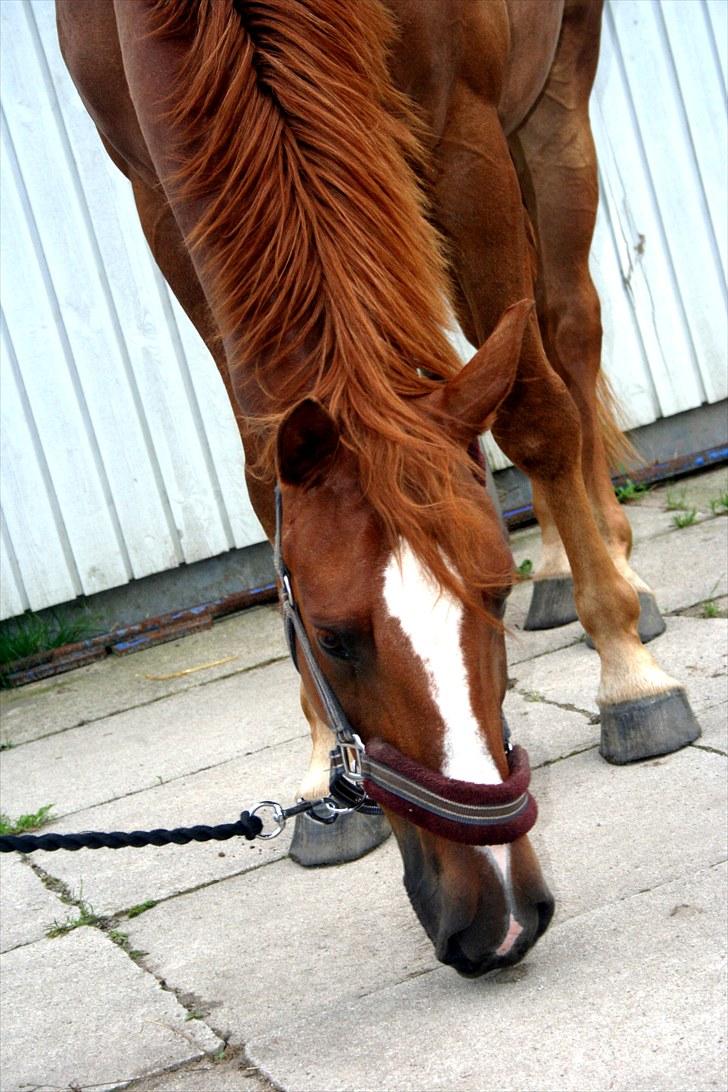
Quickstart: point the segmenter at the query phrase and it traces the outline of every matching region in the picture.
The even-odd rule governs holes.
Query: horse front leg
[[[524,339],[516,382],[492,429],[505,453],[528,474],[549,513],[569,561],[577,611],[600,656],[601,754],[611,762],[622,763],[678,749],[698,737],[700,731],[682,686],[661,669],[639,639],[637,626],[640,610],[636,591],[615,565],[595,519],[582,471],[582,421],[574,399],[547,360],[536,318],[530,320]],[[436,214],[451,243],[460,301],[469,311],[468,325],[481,344],[507,305],[534,293],[520,188],[495,107],[465,86],[454,93],[447,127],[440,145],[439,176],[435,192]]]
[[[327,825],[308,814],[297,815],[289,855],[300,866],[311,867],[342,863],[358,859],[378,846],[390,835],[391,829],[385,816],[356,813],[340,814],[333,824]],[[328,795],[329,785],[330,753],[335,743],[335,738],[328,725],[320,716],[302,684],[300,694],[302,707],[311,731],[312,752],[308,770],[301,784],[301,798],[316,799]]]

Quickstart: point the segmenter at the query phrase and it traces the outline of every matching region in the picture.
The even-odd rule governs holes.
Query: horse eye
[[[328,655],[338,659],[345,660],[351,659],[351,652],[340,636],[333,632],[329,631],[318,634],[318,641],[319,645]]]

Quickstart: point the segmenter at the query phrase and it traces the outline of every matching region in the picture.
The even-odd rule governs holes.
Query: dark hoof
[[[700,727],[693,713],[684,690],[678,689],[651,697],[610,705],[601,705],[601,734],[600,753],[609,762],[615,764],[625,764],[654,756],[668,754],[685,746],[697,739],[701,733]]]
[[[654,595],[649,592],[639,592],[640,614],[638,629],[640,637],[643,643],[647,643],[662,634],[666,629],[666,624],[661,614]]]
[[[577,619],[573,590],[573,581],[570,576],[560,578],[548,578],[534,581],[530,606],[524,628],[528,630],[538,630],[554,628],[567,624]]]
[[[295,820],[294,833],[288,855],[302,867],[314,867],[338,864],[356,860],[380,845],[392,833],[389,823],[384,815],[369,815],[354,812],[338,816],[335,822],[329,825],[319,822],[305,814],[299,814]]]
[[[654,595],[649,592],[639,592],[640,613],[638,630],[641,641],[645,644],[662,634],[666,629],[666,624],[661,614]],[[594,645],[588,633],[585,638],[587,646],[593,649]]]

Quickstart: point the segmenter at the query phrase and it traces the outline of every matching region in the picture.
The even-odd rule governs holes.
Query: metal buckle
[[[282,832],[286,823],[286,816],[284,810],[279,803],[272,801],[262,801],[251,812],[252,816],[258,816],[260,812],[267,810],[272,811],[272,822],[276,825],[272,831],[265,833],[261,829],[257,837],[263,840],[270,840],[279,836]]]
[[[344,776],[353,782],[360,783],[365,779],[362,770],[362,761],[365,751],[364,745],[357,733],[352,733],[351,740],[337,739],[337,749],[343,768]]]

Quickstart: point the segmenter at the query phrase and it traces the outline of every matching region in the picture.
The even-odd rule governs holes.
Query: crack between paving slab
[[[728,757],[728,752],[722,750],[718,748],[712,747],[706,744],[700,744],[695,742],[690,745],[695,749],[697,749],[709,753],[717,754],[723,757]]]
[[[545,760],[537,765],[532,767],[532,771],[534,771],[546,768],[571,758],[585,753],[589,751],[596,750],[599,746],[598,742],[581,748],[577,748],[566,754],[558,756],[552,759]]]
[[[191,991],[184,991],[170,985],[145,962],[146,953],[131,948],[128,936],[117,927],[122,924],[123,915],[118,913],[111,915],[96,915],[83,899],[82,892],[76,897],[68,885],[32,862],[26,862],[42,883],[67,905],[75,907],[89,918],[88,922],[76,924],[70,923],[68,931],[82,927],[94,928],[101,932],[147,974],[153,977],[162,991],[172,994],[180,1007],[188,1014],[187,1019],[202,1022],[223,1045],[215,1054],[211,1055],[190,1038],[189,1043],[204,1056],[222,1060],[228,1049],[232,1032],[218,1030],[209,1019],[211,1010],[215,1005],[205,1001]],[[254,1074],[264,1083],[273,1087],[263,1073],[254,1064],[241,1045],[238,1049],[246,1063],[245,1067],[250,1075]],[[139,1077],[123,1078],[127,1083],[146,1079],[189,1066],[189,1060],[181,1065]],[[102,1084],[78,1086],[79,1090],[108,1086],[108,1081]],[[183,1029],[171,1029],[176,1034],[184,1034]]]
[[[288,655],[284,654],[255,664],[215,676],[214,678],[203,680],[175,691],[149,698],[147,701],[106,712],[99,716],[82,719],[75,723],[31,739],[12,744],[13,750],[47,739],[53,738],[80,727],[92,725],[100,721],[113,718],[138,709],[143,709],[168,699],[197,690],[209,685],[240,675],[263,669],[289,660]]]
[[[590,725],[594,725],[600,723],[600,715],[589,710],[576,706],[571,703],[559,702],[546,697],[537,691],[520,690],[516,685],[513,690],[527,702],[538,704],[548,704],[565,711],[573,712],[581,715],[585,717]]]
[[[267,1089],[278,1092],[280,1087],[272,1082],[249,1058],[243,1046],[232,1046],[228,1045],[217,1055],[209,1055],[202,1059],[185,1062],[132,1078],[123,1087],[130,1092],[134,1092],[168,1075],[195,1073],[212,1073],[221,1062],[227,1066],[239,1059],[243,1064],[237,1068],[241,1077],[246,1078],[254,1077]]]

